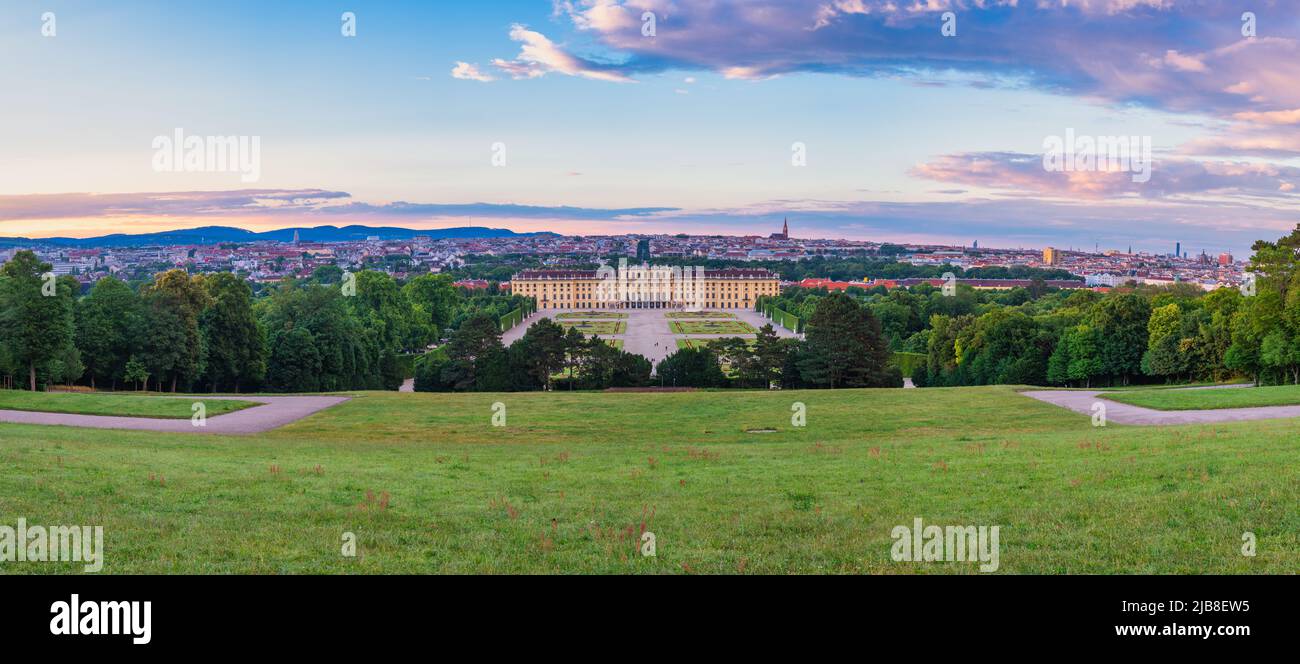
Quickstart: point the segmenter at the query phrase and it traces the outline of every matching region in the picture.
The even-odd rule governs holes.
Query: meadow
[[[928,524],[1001,526],[1000,573],[1293,573],[1300,568],[1300,483],[1296,483],[1298,419],[1165,428],[1091,427],[1089,417],[1025,398],[1006,386],[915,390],[703,391],[684,393],[515,393],[509,394],[359,393],[350,401],[265,435],[234,437],[0,424],[0,523],[103,525],[107,573],[842,573],[857,574],[978,573],[975,562],[893,562],[890,530],[920,517]],[[0,563],[0,573],[79,572],[74,563]],[[642,529],[656,534],[656,557],[638,555]],[[1242,536],[1247,530],[1257,536],[1257,556],[1241,556]],[[344,533],[356,535],[357,556],[341,556]],[[792,426],[792,408],[806,407],[806,426]]]
[[[623,313],[604,311],[585,311],[581,312],[567,312],[556,314],[555,318],[559,320],[573,320],[596,319],[616,320],[629,318],[627,314]]]
[[[254,402],[238,400],[203,400],[202,396],[193,396],[178,398],[138,395],[126,393],[36,393],[18,390],[0,390],[0,409],[94,415],[113,415],[170,419],[189,419],[192,415],[192,403],[199,402],[205,403],[205,413],[209,417],[259,405]]]
[[[736,319],[735,315],[730,313],[715,311],[685,312],[676,311],[674,312],[668,312],[664,314],[666,318],[671,319]]]
[[[1114,394],[1103,394],[1104,398],[1127,404],[1160,410],[1191,410],[1294,405],[1300,404],[1300,386],[1294,385],[1219,389],[1195,389],[1177,390],[1163,389],[1126,391]]]
[[[689,348],[705,348],[712,344],[724,340],[717,338],[678,338],[676,341],[676,347],[680,349]],[[744,339],[748,346],[754,346],[757,341],[753,339]]]
[[[599,335],[604,336],[621,334],[626,331],[627,324],[625,321],[613,320],[602,320],[598,321],[562,321],[561,323],[566,329],[570,328],[575,329],[586,335]]]
[[[757,330],[751,325],[741,320],[675,320],[669,322],[670,331],[675,334],[756,334]]]

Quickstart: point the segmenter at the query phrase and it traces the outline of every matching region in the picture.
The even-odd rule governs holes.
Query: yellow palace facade
[[[776,273],[763,269],[737,268],[713,269],[640,265],[616,268],[605,266],[596,270],[526,270],[513,275],[510,290],[515,294],[534,298],[539,309],[626,309],[649,308],[700,309],[752,309],[760,295],[779,295],[779,279]]]

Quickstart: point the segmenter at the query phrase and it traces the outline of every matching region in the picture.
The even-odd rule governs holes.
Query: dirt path
[[[350,399],[350,397],[328,396],[296,396],[270,397],[262,396],[194,397],[158,397],[163,398],[183,398],[195,401],[227,400],[231,399],[258,402],[262,405],[207,418],[205,426],[195,426],[190,419],[168,419],[69,414],[5,410],[0,410],[0,422],[97,428],[171,432],[176,433],[242,434],[262,433],[288,424]]]
[[[1072,410],[1085,415],[1092,415],[1092,405],[1100,400],[1104,402],[1107,420],[1122,424],[1156,426],[1226,422],[1300,417],[1300,405],[1217,409],[1165,411],[1125,404],[1105,399],[1103,390],[1074,391],[1058,390],[1022,391],[1026,396]],[[1185,389],[1215,389],[1202,387]]]

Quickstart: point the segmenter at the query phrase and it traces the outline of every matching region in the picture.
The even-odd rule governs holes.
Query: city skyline
[[[7,177],[0,189],[0,236],[79,237],[220,225],[256,230],[329,224],[439,228],[475,226],[568,234],[766,234],[789,215],[802,236],[961,246],[1123,248],[1166,254],[1175,241],[1195,252],[1246,254],[1253,240],[1281,235],[1295,225],[1300,84],[1297,19],[1276,2],[1255,8],[1250,38],[1240,8],[1227,3],[1116,0],[1032,7],[934,2],[902,9],[885,2],[773,2],[725,3],[590,0],[583,2],[502,2],[484,8],[461,3],[354,3],[355,37],[340,34],[342,9],[295,2],[216,9],[137,1],[107,8],[57,1],[0,23],[0,51],[11,62],[0,83],[18,94],[0,128]],[[257,181],[244,182],[240,173],[158,171],[155,140],[175,134],[260,138]],[[1050,171],[1042,161],[1046,142],[1075,133],[1090,137],[1147,137],[1152,145],[1148,182],[1124,172]],[[954,11],[955,35],[944,37],[944,11]],[[57,33],[43,35],[45,11],[57,18]],[[655,15],[654,36],[646,35],[645,12]]]
[[[688,236],[696,238],[769,239],[822,242],[844,241],[853,243],[894,244],[927,248],[956,248],[991,251],[1053,250],[1096,255],[1111,253],[1189,258],[1203,254],[1215,259],[1222,254],[1233,255],[1230,251],[1212,251],[1208,248],[1197,248],[1194,252],[1182,246],[1181,241],[1173,240],[1174,251],[1141,250],[1096,244],[1092,247],[1067,245],[1015,246],[985,245],[981,247],[978,239],[962,244],[923,242],[897,242],[887,239],[859,239],[836,237],[796,237],[789,234],[788,218],[782,218],[782,232],[765,233],[762,228],[749,233],[694,233],[648,232],[568,234],[542,230],[538,231],[518,232],[508,229],[477,226],[466,226],[442,228],[421,228],[368,225],[325,225],[308,227],[286,226],[260,230],[236,226],[209,226],[165,228],[155,233],[179,233],[208,230],[223,231],[231,228],[260,234],[246,239],[228,239],[219,234],[206,238],[200,232],[198,244],[276,242],[298,244],[300,230],[325,231],[341,231],[350,228],[371,228],[377,231],[408,231],[414,238],[423,232],[435,233],[440,240],[487,240],[545,234],[566,238],[598,237],[605,238],[619,238]],[[151,237],[154,233],[110,233],[102,235],[34,236],[0,237],[14,245],[27,241],[34,245],[55,241],[86,240],[69,246],[92,248],[99,246],[93,241],[112,238],[111,246],[140,247],[155,244]],[[331,243],[348,241],[341,238],[306,240],[306,243]],[[293,231],[291,241],[279,237],[289,231]],[[457,230],[467,231],[464,235],[447,234]],[[142,238],[141,242],[131,243],[126,238]],[[182,245],[186,243],[169,241],[168,245]],[[385,242],[399,238],[384,237]],[[282,232],[273,237],[268,234]]]

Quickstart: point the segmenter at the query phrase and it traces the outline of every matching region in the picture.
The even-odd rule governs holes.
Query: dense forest
[[[501,316],[522,305],[524,299],[457,289],[448,275],[420,275],[400,285],[385,273],[366,271],[346,276],[339,267],[322,267],[308,279],[283,281],[256,298],[248,282],[230,273],[192,275],[178,269],[161,272],[148,282],[130,284],[113,278],[100,279],[84,296],[78,296],[79,284],[71,277],[52,278],[47,265],[29,251],[20,251],[0,269],[0,372],[7,386],[37,389],[45,385],[78,383],[95,388],[151,388],[162,391],[238,391],[259,390],[295,392],[361,389],[397,389],[415,358],[474,313]]]

